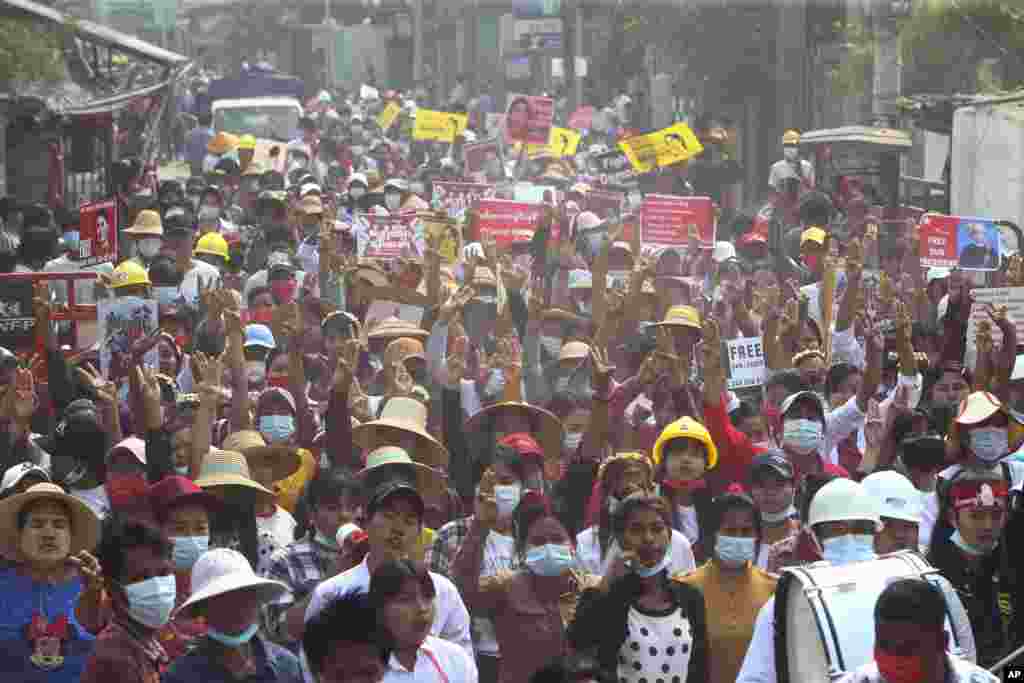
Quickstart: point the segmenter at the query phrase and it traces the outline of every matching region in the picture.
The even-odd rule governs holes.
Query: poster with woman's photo
[[[505,134],[507,143],[524,142],[536,145],[547,145],[554,118],[554,101],[549,98],[516,94],[510,94],[505,119]]]
[[[79,255],[82,267],[105,263],[112,263],[116,261],[117,251],[117,231],[118,221],[116,200],[111,199],[81,206],[80,223]]]
[[[100,341],[99,351],[101,371],[106,378],[115,382],[127,377],[133,366],[139,362],[145,367],[157,369],[159,365],[159,350],[155,345],[140,358],[134,358],[133,347],[144,338],[156,333],[158,329],[158,309],[156,301],[137,297],[120,297],[115,299],[101,299],[97,305],[98,334]]]

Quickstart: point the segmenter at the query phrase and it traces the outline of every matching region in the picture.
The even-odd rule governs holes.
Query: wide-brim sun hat
[[[270,462],[273,469],[273,481],[281,481],[290,477],[296,473],[301,466],[301,458],[296,447],[285,445],[268,445],[259,431],[251,430],[242,430],[230,434],[222,444],[222,449],[243,453],[251,469],[254,462]]]
[[[544,457],[547,465],[560,460],[562,439],[564,430],[562,422],[555,414],[543,408],[529,403],[516,401],[502,401],[488,406],[475,413],[465,422],[465,431],[469,432],[473,431],[488,430],[493,433],[495,423],[510,417],[525,419],[529,427],[526,431],[518,428],[503,430],[509,432],[525,431],[536,439],[544,449]]]
[[[194,483],[201,488],[215,494],[224,494],[220,489],[229,488],[247,492],[259,500],[268,501],[274,500],[275,494],[253,480],[245,456],[239,452],[212,448],[203,459],[198,476]]]
[[[438,501],[443,499],[447,490],[447,478],[442,472],[414,460],[407,450],[395,445],[385,445],[377,448],[367,454],[363,470],[359,471],[357,476],[368,496],[390,485],[401,484],[412,489],[424,500]]]
[[[0,555],[14,561],[21,559],[20,552],[20,543],[19,514],[28,506],[43,501],[52,501],[64,506],[68,510],[71,526],[69,555],[75,555],[83,551],[94,551],[100,536],[100,521],[95,514],[85,503],[74,497],[69,495],[58,485],[50,483],[39,483],[30,487],[23,493],[17,494],[0,501]]]
[[[426,430],[427,407],[415,398],[395,397],[386,402],[378,419],[361,424],[352,430],[352,441],[367,454],[387,445],[397,445],[401,436],[413,435],[416,445],[413,457],[418,463],[432,468],[447,469],[450,457],[447,448]]]
[[[259,577],[253,570],[247,559],[237,551],[225,548],[217,548],[208,551],[201,555],[194,565],[191,572],[191,595],[175,612],[175,616],[192,617],[209,600],[226,594],[241,591],[252,592],[259,605],[270,603],[290,592],[289,587],[284,583]]]
[[[390,317],[384,319],[373,328],[368,334],[368,339],[373,340],[390,340],[404,337],[408,337],[425,340],[429,336],[429,332],[414,324],[396,317]]]

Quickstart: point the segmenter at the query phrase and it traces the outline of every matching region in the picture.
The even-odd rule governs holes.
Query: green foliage
[[[829,71],[829,85],[835,95],[845,96],[861,94],[871,87],[874,58],[874,37],[869,28],[859,22],[836,22],[833,27],[835,34],[841,38],[845,53],[842,62]]]
[[[44,81],[51,82],[61,80],[64,75],[63,57],[61,47],[61,30],[48,28],[29,20],[10,18],[0,18],[0,83],[22,81]]]
[[[927,0],[916,4],[913,14],[901,23],[900,34],[901,48],[905,64],[915,69],[942,75],[947,91],[964,90],[989,93],[1020,86],[1024,81],[1024,4],[1019,0],[1004,1],[994,0]]]

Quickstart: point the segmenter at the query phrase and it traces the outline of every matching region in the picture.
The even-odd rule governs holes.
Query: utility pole
[[[576,0],[575,4],[573,37],[574,39],[572,72],[574,76],[574,109],[584,106],[583,95],[584,76],[581,68],[584,58],[584,46],[583,35],[584,17],[583,0]]]
[[[424,29],[423,6],[423,0],[408,0],[412,3],[413,39],[413,57],[412,72],[413,82],[417,83],[422,79],[423,71],[423,33]]]

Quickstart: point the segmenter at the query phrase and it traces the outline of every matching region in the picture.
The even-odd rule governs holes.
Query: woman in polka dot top
[[[595,648],[602,667],[620,683],[706,683],[707,640],[704,601],[699,589],[673,579],[667,574],[671,556],[671,509],[661,497],[638,493],[623,501],[613,520],[613,530],[623,553],[614,559],[600,586],[583,592],[569,634],[570,643],[578,651]]]

